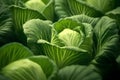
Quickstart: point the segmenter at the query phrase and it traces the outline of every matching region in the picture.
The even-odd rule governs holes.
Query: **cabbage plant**
[[[79,22],[73,18],[71,17],[72,18],[68,18],[62,19],[57,22],[53,24],[52,25],[50,21],[43,21],[38,19],[34,19],[29,21],[25,23],[23,27],[24,29],[25,35],[26,33],[28,43],[33,51],[38,52],[38,54],[44,54],[46,55],[55,61],[58,66],[59,67],[61,68],[68,65],[75,63],[84,64],[88,64],[92,58],[92,45],[93,43],[92,38],[93,34],[92,32],[93,28],[91,24],[87,23],[83,23]],[[40,53],[39,53],[39,49],[40,49],[44,52]],[[33,50],[36,48],[38,50]],[[32,46],[35,45],[34,47]]]
[[[120,43],[120,0],[0,0],[0,80],[104,80],[119,79],[120,69],[120,47],[119,49]]]
[[[91,64],[95,65],[98,69],[94,69],[97,71],[103,76],[104,76],[109,73],[111,69],[114,65],[116,57],[118,56],[119,50],[119,44],[118,26],[115,20],[105,16],[100,19],[98,18],[92,18],[84,15],[75,15],[77,16],[68,17],[61,19],[58,21],[52,24],[51,22],[47,21],[36,19],[31,20],[25,23],[23,27],[24,29],[25,35],[26,33],[28,43],[32,50],[33,48],[33,52],[38,52],[38,54],[42,54],[46,55],[52,59],[58,66],[60,69],[66,66],[74,64],[82,64],[87,65],[91,63]],[[39,53],[39,50],[41,50],[44,52]],[[50,36],[47,35],[49,34]],[[33,27],[34,25],[34,29]],[[109,69],[108,67],[109,65]]]
[[[3,79],[8,80],[6,79],[11,80],[29,80],[27,79],[32,80],[52,80],[54,76],[55,76],[57,71],[57,67],[55,63],[52,60],[45,56],[34,56],[32,52],[26,47],[19,43],[13,42],[15,43],[11,43],[7,44],[0,48],[0,80],[5,80]],[[3,58],[7,57],[6,58],[6,59]],[[9,50],[9,54],[8,52]]]

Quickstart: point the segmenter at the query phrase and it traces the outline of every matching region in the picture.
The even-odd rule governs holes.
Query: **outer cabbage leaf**
[[[27,0],[6,0],[8,1],[4,0],[0,0],[0,4],[5,5],[8,7],[11,5],[20,5],[20,2],[23,2]]]
[[[120,7],[116,7],[118,8],[112,10],[112,11],[107,12],[106,15],[110,17],[111,18],[116,19],[119,25],[119,29],[120,27]]]
[[[34,10],[29,9],[16,6],[12,6],[11,9],[13,21],[15,25],[14,24],[14,29],[18,39],[20,42],[25,44],[26,42],[26,37],[23,32],[23,24],[27,21],[31,19],[37,19],[35,18],[45,19],[43,15],[38,12]]]
[[[55,28],[53,28],[55,26],[50,24],[45,21],[39,20],[33,19],[35,20],[31,20],[24,24],[24,31],[27,37],[28,41],[29,42],[33,42],[33,45],[35,42],[35,48],[37,44],[37,50],[36,52],[41,52],[41,53],[46,55],[55,61],[55,63],[59,66],[57,67],[61,68],[67,65],[74,64],[87,64],[89,63],[91,59],[91,55],[89,51],[89,53],[85,50],[78,48],[80,47],[72,46],[61,46],[57,44],[56,45],[56,40],[58,43],[60,39],[55,40],[54,36],[55,37],[57,36],[56,31],[56,29],[58,29],[57,31],[59,32],[57,32],[58,34],[61,30],[62,29],[69,27],[75,31],[79,33],[81,32],[80,29],[82,30],[83,29],[84,31],[84,25],[76,22],[77,21],[69,20],[62,20],[64,21],[60,20],[64,23],[59,30],[59,28],[57,28],[53,29]],[[58,24],[57,26],[59,27],[59,26],[63,24],[56,23],[55,25]],[[87,35],[86,31],[85,34],[86,35]],[[92,28],[91,26],[88,27]],[[33,27],[34,24],[34,29]],[[52,27],[50,26],[54,26]],[[37,43],[36,42],[37,39]],[[31,46],[33,46],[32,44]],[[90,44],[89,46],[91,46]],[[79,27],[80,26],[82,27]]]
[[[97,52],[96,50],[96,55],[101,55],[102,54],[101,51],[104,53],[104,49],[105,51],[108,50],[108,52],[110,48],[110,51],[115,52],[111,50],[115,49],[116,48],[111,48],[117,46],[116,43],[117,45],[118,37],[118,24],[117,26],[116,21],[110,18],[106,17],[102,17],[95,27],[94,30],[94,37],[95,45]],[[115,54],[114,55],[114,56],[118,54],[117,53]]]
[[[89,52],[92,56],[92,52],[93,48],[92,50],[93,42],[93,38],[92,40],[93,35],[93,31],[92,33],[93,29],[92,26],[89,24],[83,23],[84,27],[84,31],[83,32],[85,37],[84,38],[83,42],[79,47],[88,51],[88,54]]]
[[[0,48],[0,69],[4,67],[10,63],[17,60],[32,56],[33,54],[28,48],[19,43],[13,42],[15,43],[10,43],[5,45]]]
[[[42,40],[38,40],[38,44],[42,46],[41,48],[44,52],[44,54],[45,54],[55,62],[59,68],[62,68],[68,65],[75,64],[85,64],[85,65],[89,63],[91,59],[91,54],[90,54],[84,50],[82,49],[80,49],[76,47],[68,47],[70,46],[66,47],[60,47],[54,44],[52,44],[46,41]]]
[[[14,32],[12,29],[13,25],[11,17],[10,19],[10,14],[8,6],[6,5],[1,1],[0,2],[0,46],[4,45],[6,43],[14,41],[15,37]]]
[[[99,73],[98,73],[95,71],[93,66],[85,66],[75,65],[71,65],[73,66],[68,66],[61,69],[60,70],[58,73],[58,75],[56,79],[54,80],[102,80],[102,78]]]
[[[49,41],[51,40],[51,26],[50,26],[52,22],[50,21],[46,21],[48,20],[44,21],[39,19],[33,19],[31,20],[30,20],[23,25],[24,31],[24,32],[28,38],[27,39],[28,42],[37,42],[38,39],[43,39]]]
[[[115,8],[115,6],[116,0],[87,0],[87,3],[93,6],[102,12],[105,13]]]
[[[54,4],[54,0],[49,0],[48,4],[46,4],[45,8],[42,12],[42,15],[43,13],[46,18],[47,19],[53,21],[54,21],[56,17],[55,16]],[[48,0],[45,1],[47,2]],[[46,0],[42,0],[44,1]]]
[[[11,42],[15,41],[15,35],[12,28],[13,24],[11,19],[7,19],[0,22],[0,46],[5,45],[3,44]]]
[[[109,73],[113,66],[114,66],[115,60],[118,55],[119,51],[119,43],[118,45],[119,41],[118,30],[118,25],[117,27],[116,21],[108,17],[102,17],[95,27],[94,30],[94,44],[95,58],[92,63],[96,65],[100,70],[100,71],[103,76],[107,73]]]
[[[95,25],[96,25],[99,20],[99,18],[96,18],[92,17],[82,14],[80,15],[76,15],[66,18],[68,19],[72,19],[78,22],[91,24],[93,28]]]
[[[53,24],[53,26],[55,30],[55,32],[56,30],[58,34],[59,33],[65,29],[68,29],[66,28],[70,29],[75,30],[75,28],[79,26],[80,28],[83,27],[83,24],[78,22],[74,20],[72,20],[74,17],[71,19],[67,18],[69,19],[65,18],[61,19]],[[79,28],[78,27],[78,29],[79,29]]]
[[[34,62],[28,59],[22,59],[24,60],[19,60],[12,63],[6,66],[2,69],[2,74],[6,76],[12,80],[47,80],[47,79],[41,67],[41,66]]]
[[[10,14],[8,8],[9,10],[8,6],[7,6],[4,4],[3,3],[1,0],[0,5],[0,22],[5,20],[9,18]]]
[[[30,0],[26,2],[25,5],[27,8],[35,10],[41,13],[45,16],[46,19],[51,20],[53,21],[54,19],[54,0]]]
[[[57,15],[61,18],[62,18],[74,15],[84,14],[90,16],[97,17],[102,15],[102,13],[96,9],[89,5],[85,2],[81,0],[55,0],[55,8]]]
[[[51,26],[50,26],[52,22],[50,21],[45,21],[38,19],[33,19],[27,22],[23,25],[25,35],[27,36],[27,41],[28,45],[35,54],[41,54],[39,46],[35,43],[37,43],[37,40],[42,39],[47,40],[45,41],[50,41],[51,39],[51,33],[52,35],[51,30]]]
[[[54,0],[49,0],[49,1],[46,5],[44,10],[42,11],[42,15],[43,13],[46,18],[47,19],[53,21],[54,21],[56,17],[55,16],[54,4]],[[43,1],[44,1],[45,0],[43,0]],[[46,1],[47,1],[48,0],[46,0]]]
[[[30,60],[40,65],[47,78],[47,80],[53,80],[53,77],[56,76],[57,71],[57,69],[58,71],[57,66],[52,60],[45,56],[33,56],[29,58]]]
[[[37,11],[40,12],[44,9],[45,5],[44,1],[43,3],[42,0],[28,0],[25,4],[26,7]]]

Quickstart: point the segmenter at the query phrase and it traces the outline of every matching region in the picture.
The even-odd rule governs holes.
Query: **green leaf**
[[[0,0],[0,4],[3,4],[7,6],[14,5],[19,5],[20,3],[20,1],[22,1],[22,2],[26,0],[9,0],[5,1],[6,0]]]
[[[84,39],[83,41],[79,47],[86,50],[91,54],[93,50],[92,48],[93,44],[93,31],[92,33],[93,29],[92,26],[90,24],[84,23],[83,22],[84,28],[83,34],[85,35],[83,35]]]
[[[78,47],[68,47],[70,46],[66,47],[60,47],[54,44],[52,44],[44,40],[38,40],[38,44],[43,47],[40,48],[43,50],[45,55],[46,55],[50,58],[56,63],[59,68],[61,68],[68,65],[75,64],[88,64],[89,63],[91,59],[91,55],[86,52],[85,50],[77,48]]]
[[[16,6],[12,6],[11,9],[13,15],[13,19],[15,23],[15,29],[18,29],[16,30],[21,31],[23,28],[22,27],[25,22],[31,19],[36,19],[37,18],[44,19],[44,18],[41,14],[36,11],[29,9]],[[18,21],[18,19],[19,19],[19,20]]]
[[[105,13],[115,8],[115,4],[116,0],[87,0],[87,3],[91,5],[99,10],[104,13]]]
[[[57,70],[57,66],[52,60],[45,56],[33,56],[29,58],[31,60],[36,63],[40,65],[48,80],[52,80],[53,77],[56,76]]]
[[[111,18],[116,19],[119,25],[119,29],[120,27],[120,7],[116,7],[118,8],[112,10],[112,11],[107,12],[106,15],[110,17]]]
[[[25,4],[26,7],[37,11],[41,13],[41,12],[45,7],[45,3],[43,2],[41,1],[43,0],[28,0]]]
[[[61,46],[61,45],[64,46],[72,46],[81,48],[87,50],[91,55],[91,47],[93,43],[92,38],[93,34],[92,31],[93,29],[91,25],[87,23],[81,23],[75,16],[73,17],[69,17],[62,19],[55,23],[54,24],[53,26],[56,32],[56,35],[54,32],[53,34],[51,43]],[[72,31],[70,34],[71,29]],[[73,31],[74,35],[72,33]],[[68,30],[69,28],[69,32]]]
[[[55,44],[62,47],[62,46],[67,46],[66,43],[63,43],[63,40],[59,38],[59,34],[65,29],[69,29],[77,32],[76,33],[79,33],[80,36],[82,36],[83,35],[82,32],[78,29],[81,28],[83,26],[81,23],[79,23],[78,22],[71,19],[67,19],[67,18],[61,19],[53,24],[53,27],[54,28],[52,33],[52,39],[51,39],[51,42],[52,44]],[[70,41],[73,41],[73,43],[75,38],[72,38],[71,36],[67,37],[67,40],[68,40],[69,37],[71,37],[71,40],[69,40],[69,43],[71,43]],[[80,43],[82,42],[82,39],[81,40],[78,45],[80,45]],[[71,46],[73,46],[71,45]],[[69,33],[69,32],[68,33]],[[66,36],[67,36],[67,35]],[[81,37],[82,38],[82,37]],[[67,42],[67,41],[66,41]]]
[[[10,15],[8,6],[6,5],[1,1],[0,4],[0,22],[1,22],[9,18]]]
[[[70,29],[75,30],[75,28],[79,26],[83,26],[82,23],[80,23],[74,20],[72,20],[74,17],[71,19],[67,18],[69,19],[65,18],[61,19],[53,24],[54,29],[58,32],[56,33],[59,33],[65,29],[67,28]]]
[[[78,32],[68,29],[64,29],[63,31],[58,34],[58,38],[62,41],[63,44],[65,44],[65,46],[74,46],[79,47],[80,43],[82,40],[81,36]]]
[[[118,36],[119,38],[118,33],[118,27],[115,20],[112,19],[108,17],[102,17],[95,27],[94,30],[94,37],[95,43],[96,47],[95,45],[97,52],[96,50],[96,55],[102,55],[104,52],[104,50],[106,54],[106,50],[107,51],[111,53],[112,49],[113,51],[113,54],[115,55],[118,53],[114,54],[114,50],[113,49],[116,49],[112,47],[118,46],[116,45],[118,41]]]
[[[74,15],[84,14],[90,16],[97,17],[102,15],[102,13],[96,9],[89,5],[85,2],[80,0],[55,0],[55,8],[57,15],[61,18],[62,18]]]
[[[32,56],[33,55],[31,51],[26,47],[19,43],[13,42],[15,43],[10,43],[5,45],[0,48],[0,69],[4,67],[10,63],[17,60]]]
[[[27,22],[23,25],[25,35],[27,36],[27,41],[28,45],[35,54],[41,54],[42,50],[40,49],[36,43],[37,43],[37,40],[42,39],[47,40],[45,41],[50,41],[51,39],[51,33],[52,35],[51,30],[51,26],[50,26],[52,22],[50,21],[45,21],[38,19],[33,19]]]
[[[23,25],[24,30],[24,34],[25,33],[27,37],[27,41],[30,42],[37,42],[38,39],[43,39],[47,41],[50,41],[51,39],[51,26],[50,26],[52,22],[50,21],[46,21],[48,20],[44,21],[39,19],[33,19],[31,20],[30,20]]]
[[[99,20],[99,18],[90,17],[86,15],[82,14],[80,15],[76,15],[69,17],[67,17],[67,19],[71,19],[77,21],[78,22],[91,24],[93,28],[95,26]]]
[[[87,68],[87,66],[73,65],[72,66],[68,66],[61,69],[60,70],[59,72],[56,80],[102,80],[102,77],[95,71],[93,66],[88,66]]]
[[[14,41],[15,37],[14,32],[12,29],[13,25],[12,20],[10,17],[11,13],[9,12],[9,8],[6,4],[5,5],[3,1],[0,1],[0,46],[5,45],[3,44],[8,43]]]
[[[4,45],[6,43],[13,42],[15,39],[15,35],[12,29],[13,25],[12,20],[10,19],[4,19],[6,20],[2,20],[0,23],[0,46]]]
[[[38,12],[34,10],[29,9],[16,6],[12,6],[11,9],[13,21],[15,25],[14,26],[15,33],[17,34],[18,39],[22,42],[26,42],[26,37],[23,32],[23,24],[27,21],[33,19],[40,18],[41,19],[45,19],[43,15]]]
[[[54,19],[54,0],[44,0],[46,1],[42,0],[30,0],[26,2],[25,5],[27,8],[35,10],[41,13],[45,16],[46,19],[53,21]]]
[[[118,45],[119,41],[118,28],[118,27],[115,20],[114,20],[110,18],[105,16],[106,17],[102,17],[95,27],[94,30],[94,34],[93,39],[94,37],[94,43],[95,59],[92,61],[93,63],[94,64],[101,69],[100,70],[100,71],[102,75],[106,74],[107,72],[108,74],[115,62],[116,57],[118,56],[119,48],[119,43]]]
[[[2,74],[6,76],[12,80],[47,80],[47,79],[41,67],[41,66],[36,63],[31,61],[28,59],[21,59],[23,60],[19,60],[12,63],[8,65],[2,69]]]
[[[53,21],[55,20],[53,19],[57,17],[53,16],[55,15],[54,4],[54,0],[47,0],[49,1],[46,5],[43,11],[42,10],[42,15],[43,13],[46,18],[47,19]],[[44,1],[45,0],[43,0],[43,1]]]

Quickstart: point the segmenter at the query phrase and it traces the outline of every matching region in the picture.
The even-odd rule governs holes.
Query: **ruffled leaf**
[[[98,67],[99,67],[101,74],[105,76],[105,74],[108,74],[111,69],[114,65],[116,57],[118,56],[119,50],[119,43],[118,45],[119,41],[118,28],[118,27],[115,20],[112,19],[108,17],[102,17],[95,27],[94,30],[94,45],[95,57],[93,61],[93,65],[94,64]]]
[[[52,22],[50,21],[45,21],[38,19],[33,19],[27,22],[23,25],[25,35],[27,36],[27,41],[28,45],[35,54],[41,54],[41,50],[42,51],[36,43],[37,43],[37,40],[42,39],[47,40],[45,41],[50,41],[51,39],[51,33],[52,35],[51,30],[51,26],[50,26]]]

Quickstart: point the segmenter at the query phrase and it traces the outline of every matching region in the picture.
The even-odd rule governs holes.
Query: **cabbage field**
[[[0,0],[0,80],[120,80],[120,0]]]

